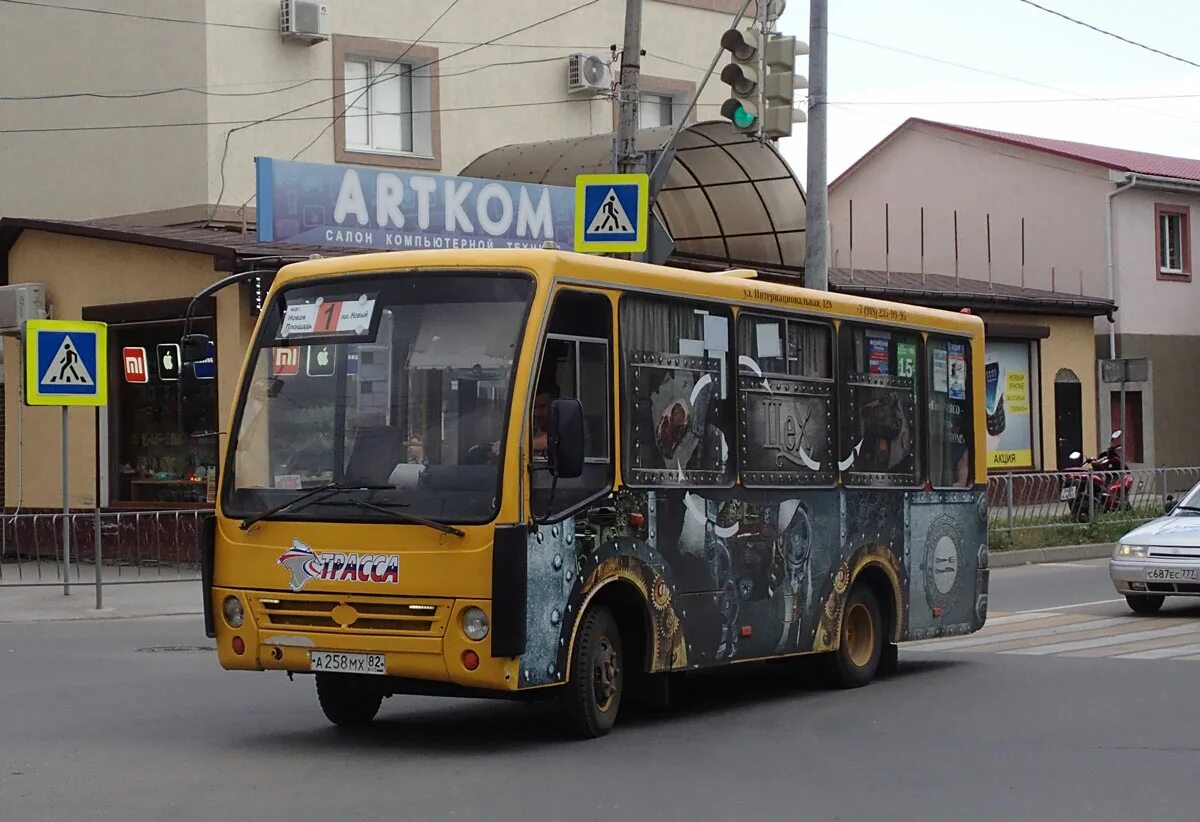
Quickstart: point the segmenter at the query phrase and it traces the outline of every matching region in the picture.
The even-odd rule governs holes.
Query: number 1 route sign
[[[25,365],[25,403],[31,406],[102,406],[107,404],[107,327],[105,323],[83,321],[29,320],[24,327]]]
[[[576,179],[576,206],[574,250],[584,252],[645,252],[648,244],[649,206],[649,177],[645,174],[609,174],[605,175],[579,175]]]

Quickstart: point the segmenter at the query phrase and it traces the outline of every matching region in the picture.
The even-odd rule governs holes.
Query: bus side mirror
[[[204,334],[187,334],[181,340],[181,357],[184,364],[202,361],[208,358],[210,347],[210,338]]]
[[[551,475],[556,478],[571,479],[580,477],[583,472],[585,451],[583,409],[578,399],[555,399],[551,405],[549,417],[547,450]]]

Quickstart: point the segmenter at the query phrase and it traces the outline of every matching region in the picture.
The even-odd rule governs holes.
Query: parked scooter
[[[1122,432],[1118,429],[1111,436],[1109,449],[1098,457],[1085,459],[1077,450],[1068,456],[1081,464],[1068,470],[1060,491],[1060,500],[1070,503],[1071,519],[1076,522],[1087,523],[1092,516],[1132,508],[1133,480],[1131,475],[1123,473],[1120,439]]]

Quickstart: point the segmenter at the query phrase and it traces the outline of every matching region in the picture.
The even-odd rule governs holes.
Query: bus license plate
[[[329,672],[361,674],[386,675],[385,657],[381,654],[362,654],[320,651],[309,651],[310,670],[314,672]]]
[[[1166,580],[1170,581],[1185,580],[1197,580],[1197,573],[1196,569],[1169,569],[1159,568],[1147,571],[1147,579],[1152,580]]]

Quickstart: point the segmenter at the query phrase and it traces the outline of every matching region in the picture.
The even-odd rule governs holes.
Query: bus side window
[[[688,301],[627,294],[620,301],[622,389],[622,445],[625,482],[634,487],[731,487],[734,478],[732,429],[734,389],[731,363],[732,321],[730,308]]]
[[[559,480],[551,501],[550,490],[553,481],[547,470],[535,470],[532,475],[531,500],[534,514],[540,518],[561,518],[585,502],[611,490],[614,478],[611,454],[612,422],[611,381],[611,303],[607,296],[579,291],[563,291],[556,296],[542,350],[534,396],[531,403],[530,450],[535,469],[546,467],[546,427],[551,403],[558,398],[578,398],[584,411],[585,462],[583,475],[579,478]]]
[[[841,439],[842,451],[840,456],[844,484],[863,486],[912,487],[920,485],[920,421],[918,415],[919,384],[922,379],[920,353],[921,339],[918,334],[900,329],[858,326],[847,323],[841,327],[842,355],[840,359],[843,431]]]
[[[744,311],[738,315],[737,381],[740,432],[738,437],[741,481],[745,487],[786,487],[832,485],[836,480],[835,413],[832,329],[830,325]]]
[[[929,467],[930,480],[935,488],[968,488],[972,478],[973,435],[971,393],[971,373],[968,341],[930,336],[927,343]]]

